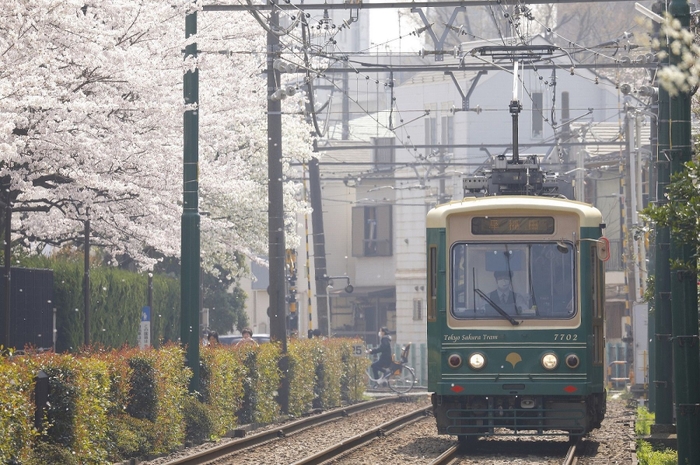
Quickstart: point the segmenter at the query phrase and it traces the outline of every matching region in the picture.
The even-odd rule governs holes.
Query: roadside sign
[[[355,356],[364,356],[364,345],[360,344],[353,344],[352,347],[352,355]]]
[[[143,349],[150,346],[151,344],[150,340],[151,310],[149,306],[143,306],[141,312],[141,318],[138,339],[139,348]]]

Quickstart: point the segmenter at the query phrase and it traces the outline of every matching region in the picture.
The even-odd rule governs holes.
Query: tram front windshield
[[[451,310],[453,317],[464,320],[507,319],[511,321],[529,319],[570,319],[576,314],[576,304],[574,290],[574,250],[572,244],[561,242],[533,242],[529,243],[458,243],[453,245],[451,252]]]

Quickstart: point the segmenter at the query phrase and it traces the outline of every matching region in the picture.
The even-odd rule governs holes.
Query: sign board
[[[359,344],[353,344],[352,347],[352,355],[355,356],[363,356],[365,355],[364,346],[365,345]]]
[[[140,350],[150,346],[151,344],[150,340],[151,336],[151,310],[149,306],[142,307],[140,325],[138,337],[138,343]]]

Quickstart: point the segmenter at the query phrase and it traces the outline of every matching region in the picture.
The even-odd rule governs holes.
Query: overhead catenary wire
[[[336,63],[344,63],[357,75],[364,78],[367,88],[365,92],[369,92],[369,88],[373,83],[377,90],[386,84],[378,79],[374,79],[358,67],[365,65],[361,61],[351,59],[356,53],[344,52],[338,48],[333,39],[343,27],[335,27],[329,23],[321,26],[328,28],[328,32],[318,45],[312,45],[310,33],[308,37],[299,37],[296,31],[297,26],[303,24],[301,18],[310,16],[303,9],[304,5],[299,5],[294,16],[290,16],[292,26],[276,31],[285,38],[288,43],[283,50],[287,53],[292,53],[291,61],[297,61],[293,57],[311,53],[315,57],[326,61],[319,68],[309,60],[305,60],[300,70],[305,73],[308,81],[316,79],[328,79],[327,74]],[[418,149],[406,131],[406,126],[410,116],[405,112],[410,111],[402,107],[401,102],[392,98],[388,112],[393,115],[395,113],[399,119],[399,124],[393,124],[393,117],[388,121],[380,121],[369,108],[364,108],[360,100],[352,95],[348,95],[349,99],[361,110],[358,114],[370,115],[375,121],[377,129],[381,128],[394,136],[403,148],[415,154],[416,160],[420,160],[424,156],[417,153]],[[521,18],[514,18],[505,5],[498,3],[501,11],[508,20],[515,32],[514,36],[522,43],[530,36],[523,31],[524,20],[521,25]],[[562,49],[562,56],[567,56],[572,60],[571,53],[580,53],[580,48],[568,50]],[[522,82],[524,94],[532,101],[532,94],[528,86]],[[347,93],[350,89],[341,89],[335,82],[330,82],[330,88]],[[432,116],[422,108],[423,113],[419,113],[413,120]],[[332,115],[330,109],[326,109],[324,117],[324,121],[330,121]],[[310,111],[319,121],[315,106],[310,106]],[[614,58],[591,49],[586,49],[593,53],[598,53],[608,59]],[[499,35],[501,43],[506,43],[506,39],[502,31]],[[413,31],[408,35],[420,35],[420,28]],[[385,42],[389,43],[407,36],[403,35]],[[555,130],[554,118],[551,118],[548,122]],[[484,111],[508,111],[503,109],[484,109]],[[556,101],[553,97],[551,111],[554,112]],[[374,44],[366,50],[376,49],[378,44]],[[314,99],[313,91],[309,90],[310,98]],[[556,67],[555,59],[549,62]],[[383,72],[391,72],[386,67]],[[539,71],[535,70],[536,74],[541,77]],[[560,69],[567,69],[562,64]],[[498,64],[490,63],[497,68]],[[605,85],[614,85],[612,82]],[[494,8],[489,6],[491,12]],[[388,67],[393,69],[393,64]],[[587,108],[580,111],[588,111]],[[301,26],[302,32],[305,27]],[[539,21],[535,23],[542,25]],[[470,35],[476,38],[475,34]],[[255,19],[260,20],[260,16]]]

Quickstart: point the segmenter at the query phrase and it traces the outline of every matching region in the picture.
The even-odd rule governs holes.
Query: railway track
[[[340,443],[325,450],[296,462],[291,465],[318,465],[339,457],[349,451],[362,446],[366,443],[386,434],[390,434],[398,429],[403,427],[412,422],[430,415],[430,408],[421,408],[400,417],[396,418],[365,432]]]
[[[166,462],[163,465],[200,465],[210,463],[228,463],[228,459],[235,456],[245,450],[248,455],[250,450],[259,446],[266,448],[274,448],[276,442],[307,430],[315,429],[340,419],[389,405],[409,401],[401,397],[388,397],[322,413],[289,423],[272,429],[235,440]],[[428,415],[430,410],[426,405],[409,413],[393,419],[322,450],[295,462],[295,465],[304,465],[317,464],[329,460],[378,437],[387,434],[414,420]]]
[[[455,444],[434,460],[430,465],[456,465],[460,463],[462,456],[459,445]],[[576,456],[580,440],[570,444],[563,460],[562,465],[576,465]]]
[[[201,464],[206,463],[218,464],[275,465],[330,463],[337,465],[351,465],[380,463],[410,465],[458,464],[465,465],[511,465],[515,463],[531,463],[541,465],[616,463],[634,463],[634,445],[630,438],[634,437],[634,410],[623,400],[614,395],[608,401],[608,414],[601,427],[579,442],[575,452],[566,439],[556,436],[544,437],[540,436],[492,437],[479,439],[462,454],[451,446],[456,445],[455,437],[438,435],[433,418],[418,416],[418,420],[399,429],[394,429],[387,420],[415,411],[430,410],[427,399],[416,396],[414,400],[421,403],[396,402],[395,398],[367,403],[361,407],[378,407],[371,409],[341,409],[298,422],[272,426],[264,433],[247,437],[247,444],[240,439],[232,441],[239,443],[230,449],[235,455],[223,456],[221,445],[208,444],[219,449],[204,455],[200,449],[179,451],[180,456],[189,453],[191,457],[173,460],[173,456],[157,459],[147,465]],[[322,423],[324,415],[329,419],[334,416],[333,423]]]

